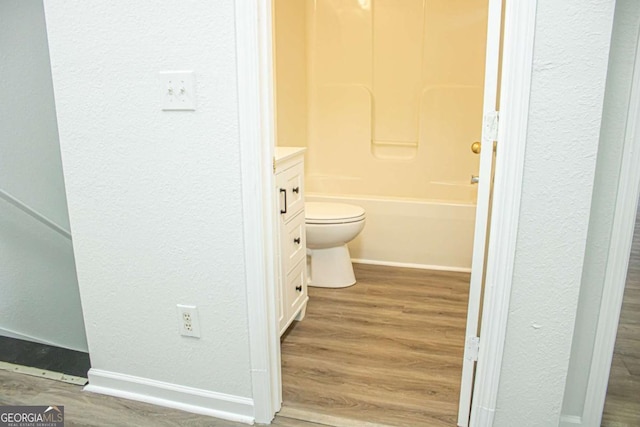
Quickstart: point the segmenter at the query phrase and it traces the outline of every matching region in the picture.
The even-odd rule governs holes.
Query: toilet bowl
[[[348,204],[336,203],[306,202],[305,207],[306,239],[307,245],[309,286],[335,288],[347,287],[353,285],[356,281],[347,244],[361,232],[365,224],[365,211],[362,207]]]

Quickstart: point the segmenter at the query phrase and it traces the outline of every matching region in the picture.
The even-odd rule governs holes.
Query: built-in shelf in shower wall
[[[420,97],[422,90],[422,77],[424,0],[397,1],[393,0],[376,0],[367,18],[372,21],[371,43],[373,50],[373,60],[371,65],[372,79],[372,94],[374,107],[372,118],[373,136],[372,141],[372,151],[376,157],[384,159],[409,158],[416,157],[419,144]]]

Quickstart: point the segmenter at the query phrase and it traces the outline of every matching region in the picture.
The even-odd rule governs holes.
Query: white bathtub
[[[309,193],[305,196],[308,201],[335,202],[349,203],[362,206],[366,211],[366,224],[363,231],[349,246],[353,262],[430,269],[469,272],[471,266],[475,213],[475,205],[433,200],[419,200],[396,198],[376,198],[365,196],[337,196]]]

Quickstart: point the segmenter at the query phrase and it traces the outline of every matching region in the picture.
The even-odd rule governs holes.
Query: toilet
[[[308,267],[308,285],[316,287],[339,288],[351,286],[356,282],[347,243],[354,239],[363,229],[365,224],[365,211],[361,206],[339,203],[305,202],[305,214]]]

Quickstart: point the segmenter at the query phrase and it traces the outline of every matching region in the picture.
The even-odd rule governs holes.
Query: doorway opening
[[[502,22],[501,1],[485,1],[466,8],[447,3],[416,0],[403,3],[375,0],[339,6],[330,1],[272,1],[276,121],[276,146],[306,147],[305,182],[307,201],[354,203],[365,208],[368,220],[362,235],[350,244],[358,284],[347,289],[310,288],[306,319],[290,328],[281,338],[283,415],[322,423],[326,416],[387,424],[399,423],[454,424],[457,416],[461,374],[468,331],[477,336],[487,229],[494,139],[490,123],[495,118]],[[468,421],[475,358],[468,356],[462,393],[468,398],[461,426]],[[480,157],[470,147],[476,140],[486,146]],[[485,176],[476,187],[476,176]]]

